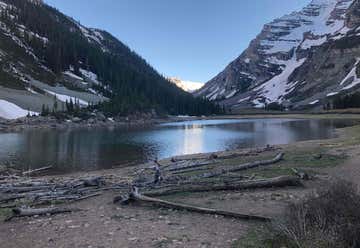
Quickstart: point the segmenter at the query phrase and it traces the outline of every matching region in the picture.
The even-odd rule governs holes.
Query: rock
[[[72,117],[72,122],[77,123],[79,123],[83,120],[78,117],[74,117],[73,119]]]
[[[211,154],[209,158],[212,159],[217,159],[218,157],[218,155],[216,154]]]
[[[322,154],[316,154],[315,156],[314,154],[314,159],[319,159],[317,160],[322,159]]]
[[[71,226],[67,227],[70,229],[76,229],[82,227],[78,225],[73,225]]]

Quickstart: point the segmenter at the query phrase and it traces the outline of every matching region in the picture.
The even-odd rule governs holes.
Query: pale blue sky
[[[209,80],[221,71],[247,47],[249,43],[260,31],[263,25],[273,19],[301,8],[310,2],[310,0],[44,0],[50,5],[79,21],[86,26],[104,29],[110,32],[143,57],[162,74],[166,76],[176,76],[186,80],[205,82]]]

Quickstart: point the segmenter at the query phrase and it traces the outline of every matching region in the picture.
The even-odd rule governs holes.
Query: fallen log
[[[176,162],[187,161],[205,160],[208,159],[230,159],[240,157],[251,156],[255,156],[264,152],[269,151],[273,151],[277,149],[276,147],[268,145],[269,146],[267,146],[263,148],[254,149],[242,152],[238,152],[232,153],[225,155],[219,155],[215,153],[212,153],[212,154],[194,158],[177,158],[175,157],[171,158],[171,162],[176,163]]]
[[[179,173],[186,172],[187,172],[187,170],[196,168],[196,169],[209,165],[216,164],[216,161],[215,163],[213,162],[206,162],[202,163],[198,163],[182,166],[177,167],[168,169],[168,171],[173,172]]]
[[[85,187],[99,187],[105,185],[105,180],[101,177],[95,177],[91,178],[85,179],[82,180]]]
[[[155,170],[154,179],[153,183],[156,184],[161,183],[161,182],[163,179],[162,173],[161,168],[160,170],[161,164],[156,160],[154,161],[155,165],[154,170]]]
[[[7,203],[11,201],[13,201],[24,198],[24,196],[14,195],[10,195],[8,196],[0,196],[0,203]]]
[[[282,176],[274,178],[256,180],[242,181],[228,181],[213,183],[215,182],[210,182],[206,183],[202,182],[197,184],[196,182],[183,184],[159,188],[144,192],[144,195],[149,196],[160,196],[173,194],[185,192],[197,192],[220,191],[225,191],[244,190],[248,189],[269,188],[281,187],[294,186],[302,186],[301,182],[299,178],[290,176]]]
[[[225,174],[233,172],[237,172],[254,168],[258,168],[256,167],[271,165],[279,162],[283,159],[284,155],[284,153],[279,153],[276,157],[270,160],[258,161],[246,163],[229,169],[220,169],[216,170],[213,172],[206,173],[199,176],[195,176],[195,178],[210,178],[220,176],[224,174]]]
[[[53,166],[46,166],[48,167],[44,167],[32,170],[26,171],[21,174],[24,176],[29,176],[33,174],[49,170],[53,168]]]
[[[40,186],[22,187],[15,187],[11,186],[9,187],[0,187],[0,192],[9,193],[21,193],[37,191],[44,190],[50,190],[55,187],[51,186]]]
[[[32,209],[14,208],[16,209],[12,209],[13,215],[7,218],[5,221],[9,221],[13,219],[14,218],[27,217],[43,215],[51,215],[64,213],[68,213],[72,212],[81,211],[80,209],[58,208],[46,208]]]
[[[190,211],[205,214],[216,215],[233,218],[245,220],[250,220],[268,222],[272,220],[270,218],[261,216],[244,214],[226,211],[214,209],[199,207],[184,204],[176,203],[171,202],[145,196],[140,194],[135,190],[129,194],[129,197],[124,199],[124,203],[131,201],[135,201],[149,203],[157,205],[161,207],[169,208],[173,209]],[[119,198],[115,198],[115,203],[117,199]]]
[[[78,199],[71,200],[71,202],[76,202],[84,200],[95,197],[102,195],[102,193],[96,193],[88,195],[82,197],[76,198]]]
[[[209,167],[204,167],[201,166],[197,167],[193,167],[190,169],[186,169],[175,171],[170,174],[174,175],[179,175],[187,173],[196,172],[205,171],[209,170]],[[209,165],[211,164],[206,164]],[[205,164],[204,166],[206,166]]]

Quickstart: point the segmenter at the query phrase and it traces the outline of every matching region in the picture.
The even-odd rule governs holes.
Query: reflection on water
[[[332,138],[334,134],[333,129],[357,124],[353,120],[303,120],[281,119],[247,119],[245,120],[215,120],[169,123],[146,129],[103,129],[49,130],[36,130],[13,134],[0,134],[0,161],[9,161],[23,168],[33,168],[51,165],[55,166],[57,171],[61,172],[81,170],[89,170],[119,166],[144,162],[156,158],[163,158],[177,155],[216,151],[248,147],[263,146],[270,144],[284,144],[303,140]]]

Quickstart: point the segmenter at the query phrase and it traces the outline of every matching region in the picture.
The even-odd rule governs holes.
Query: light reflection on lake
[[[57,172],[65,172],[81,170],[91,170],[103,168],[109,168],[144,162],[156,158],[163,158],[178,155],[226,150],[231,149],[264,146],[268,144],[285,144],[304,140],[333,138],[334,134],[333,129],[353,125],[358,122],[351,120],[306,120],[284,119],[244,119],[242,120],[205,120],[169,123],[146,129],[121,128],[117,129],[79,129],[57,130],[34,130],[21,133],[0,134],[0,161],[7,161],[23,168],[34,168],[51,165],[55,166]]]

